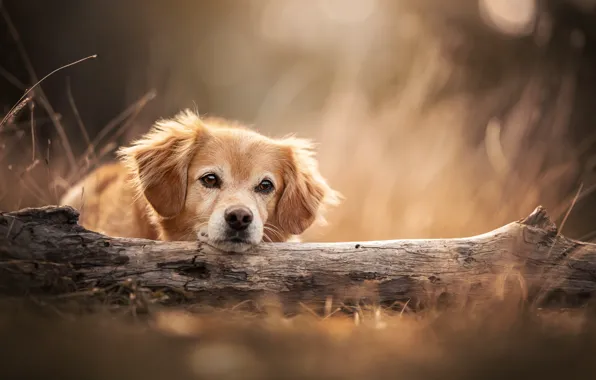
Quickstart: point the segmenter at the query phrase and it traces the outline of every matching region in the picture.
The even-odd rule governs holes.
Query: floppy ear
[[[302,233],[316,221],[325,222],[323,214],[327,206],[339,204],[342,196],[336,191],[331,189],[319,171],[317,162],[315,158],[312,144],[307,140],[292,138],[283,140],[283,151],[287,158],[283,160],[284,168],[284,177],[285,186],[276,208],[277,221],[282,229],[289,234],[298,235]]]
[[[172,119],[159,120],[148,133],[128,147],[120,149],[118,153],[124,164],[129,168],[134,186],[140,196],[144,196],[153,209],[162,217],[169,218],[178,215],[183,209],[186,198],[188,167],[193,156],[200,137],[207,132],[198,115],[186,109]]]

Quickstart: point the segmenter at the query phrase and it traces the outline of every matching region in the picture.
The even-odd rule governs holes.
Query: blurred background
[[[32,84],[56,68],[93,54],[99,56],[52,75],[32,92],[33,96],[0,130],[0,211],[56,203],[64,189],[99,164],[112,160],[115,149],[146,132],[157,118],[168,117],[189,106],[202,113],[242,121],[273,137],[292,133],[318,141],[321,170],[332,186],[345,195],[345,202],[329,214],[329,226],[308,232],[307,239],[321,241],[454,237],[478,234],[525,216],[540,204],[544,205],[568,236],[590,240],[596,237],[596,129],[593,125],[596,112],[596,0],[201,0],[130,0],[115,2],[100,0],[3,0],[0,22],[0,103],[6,113]]]

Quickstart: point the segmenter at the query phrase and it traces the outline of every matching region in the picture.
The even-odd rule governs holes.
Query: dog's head
[[[197,238],[225,251],[244,251],[262,241],[286,241],[290,236],[301,234],[317,220],[324,222],[323,213],[327,205],[338,205],[341,195],[329,186],[319,172],[312,145],[308,140],[295,138],[271,139],[237,124],[218,119],[201,119],[194,112],[184,111],[172,119],[158,121],[151,131],[130,146],[120,150],[119,155],[131,170],[134,185],[147,202],[163,238],[167,240],[192,240]]]

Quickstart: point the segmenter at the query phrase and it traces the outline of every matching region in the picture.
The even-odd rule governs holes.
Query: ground
[[[496,303],[491,311],[473,312],[466,310],[447,312],[429,311],[422,316],[365,307],[355,314],[343,313],[326,317],[307,312],[291,317],[281,317],[273,307],[258,315],[248,312],[242,306],[199,313],[155,307],[149,314],[134,314],[130,308],[90,315],[73,314],[64,304],[58,306],[38,301],[30,303],[4,303],[0,320],[0,339],[3,343],[0,358],[0,377],[4,379],[164,379],[397,379],[473,379],[584,378],[595,371],[596,330],[589,310],[546,312],[523,310],[515,303]]]

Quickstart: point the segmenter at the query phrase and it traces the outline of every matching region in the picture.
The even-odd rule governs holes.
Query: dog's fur
[[[186,110],[172,118],[158,121],[148,133],[130,146],[119,149],[120,162],[100,167],[70,189],[61,200],[61,204],[71,206],[80,210],[82,226],[112,236],[173,240],[201,240],[225,251],[243,251],[263,241],[282,242],[301,234],[316,221],[324,222],[323,213],[327,206],[339,204],[341,195],[330,187],[319,172],[311,141],[290,137],[279,139],[268,138],[237,123],[215,118],[201,119],[197,113]],[[224,217],[226,210],[237,205],[252,212],[253,220],[240,238],[230,240],[232,232]],[[216,175],[221,181],[219,188],[210,188],[202,181],[210,173]],[[265,179],[274,185],[270,193],[257,192],[257,187]]]

